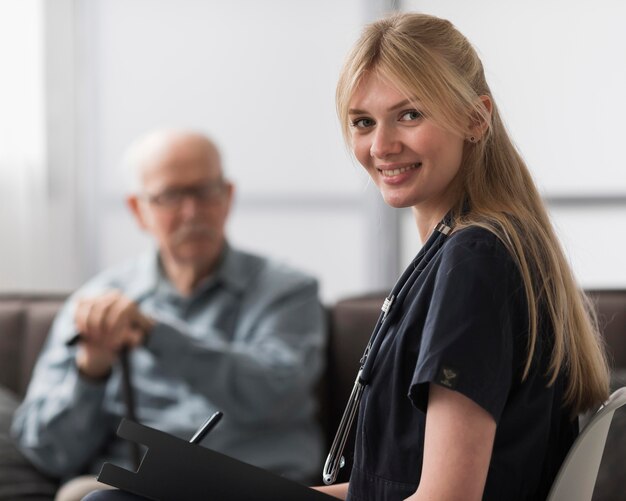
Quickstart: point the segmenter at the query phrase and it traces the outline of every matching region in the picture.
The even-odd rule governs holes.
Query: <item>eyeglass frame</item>
[[[229,184],[224,178],[204,184],[171,188],[167,188],[159,193],[153,194],[145,193],[140,196],[150,204],[162,209],[177,210],[181,208],[185,199],[191,196],[196,203],[207,205],[217,205],[223,198],[227,191]]]

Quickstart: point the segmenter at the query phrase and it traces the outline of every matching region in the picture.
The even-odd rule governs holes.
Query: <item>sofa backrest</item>
[[[321,407],[320,418],[330,442],[337,426],[353,385],[362,354],[379,314],[385,295],[380,292],[341,300],[327,308],[329,323],[329,335],[327,368],[319,389]],[[24,396],[34,364],[52,323],[54,316],[68,294],[41,294],[31,295],[5,294],[0,296],[0,383],[20,396]],[[599,290],[587,292],[597,308],[601,328],[606,342],[612,367],[621,374],[626,370],[626,290]]]
[[[609,363],[614,371],[618,371],[623,373],[626,369],[626,290],[594,290],[588,292],[588,295],[596,307],[600,329],[605,340],[609,357]]]
[[[54,318],[68,294],[56,293],[58,294],[0,294],[0,385],[10,389],[19,396],[24,396],[34,365],[52,324]]]
[[[330,395],[335,400],[347,399],[352,388],[358,367],[358,362],[375,324],[385,297],[385,293],[375,293],[341,300],[329,308],[330,321],[329,360],[328,372],[333,382]],[[622,371],[626,370],[626,289],[622,290],[591,290],[586,293],[596,308],[600,329],[606,343],[610,366],[613,370]]]

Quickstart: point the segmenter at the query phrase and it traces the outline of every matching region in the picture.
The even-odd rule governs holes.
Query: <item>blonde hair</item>
[[[348,111],[351,98],[363,77],[369,73],[376,73],[391,82],[409,97],[418,97],[424,115],[444,128],[466,137],[475,135],[476,125],[482,130],[478,143],[466,143],[460,174],[463,195],[454,208],[455,231],[468,226],[479,226],[492,232],[503,242],[517,263],[524,285],[528,305],[529,327],[528,354],[522,378],[527,377],[533,359],[539,327],[547,321],[553,330],[552,351],[548,373],[552,385],[562,370],[567,376],[565,402],[577,413],[599,406],[608,396],[608,371],[605,352],[592,306],[577,285],[527,167],[509,138],[485,78],[481,61],[468,40],[448,21],[422,14],[403,13],[369,24],[350,54],[341,72],[336,93],[337,109],[345,139],[350,141]],[[493,105],[490,115],[479,96],[488,96]]]

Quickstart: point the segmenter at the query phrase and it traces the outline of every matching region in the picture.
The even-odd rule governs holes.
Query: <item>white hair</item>
[[[134,140],[127,148],[122,158],[121,165],[126,183],[126,192],[129,194],[138,194],[143,188],[142,175],[146,167],[153,164],[165,155],[174,142],[186,138],[195,137],[204,141],[213,148],[219,157],[218,149],[212,140],[208,138],[205,134],[195,131],[175,129],[159,129],[147,133]]]

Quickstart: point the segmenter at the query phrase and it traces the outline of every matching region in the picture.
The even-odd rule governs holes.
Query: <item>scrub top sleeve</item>
[[[509,253],[494,235],[489,234],[485,236],[486,230],[473,231],[469,229],[452,236],[442,250],[442,257],[433,288],[432,301],[427,314],[422,334],[418,357],[408,395],[414,405],[425,413],[427,405],[429,384],[434,383],[462,393],[490,413],[498,423],[511,385],[513,369],[513,328],[511,324],[514,295],[510,285],[512,275],[518,275]]]

